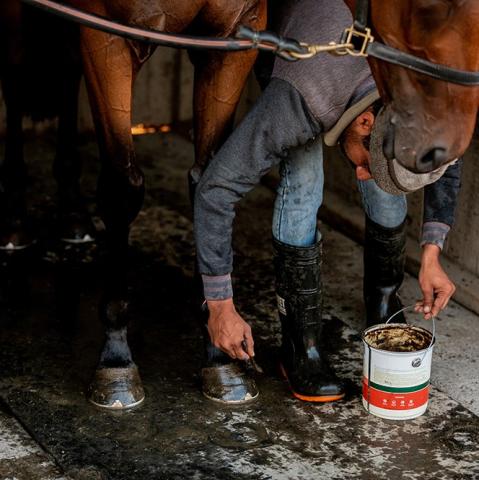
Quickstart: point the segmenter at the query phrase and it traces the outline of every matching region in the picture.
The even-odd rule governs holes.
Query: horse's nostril
[[[432,149],[428,152],[421,158],[416,160],[416,167],[419,172],[429,172],[438,168],[442,165],[447,162],[447,153],[445,149],[440,147]]]

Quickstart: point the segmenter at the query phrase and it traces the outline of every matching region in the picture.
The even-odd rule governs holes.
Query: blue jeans
[[[322,140],[319,135],[316,140],[310,144],[290,150],[288,157],[281,162],[280,169],[281,180],[277,191],[277,195],[274,208],[272,229],[274,237],[283,243],[294,246],[311,246],[318,240],[317,223],[317,213],[322,203],[324,182]],[[363,207],[367,216],[376,223],[384,227],[391,228],[396,227],[404,221],[407,213],[407,204],[405,195],[398,196],[389,194],[380,189],[373,180],[363,181],[358,181],[358,187],[361,195]]]

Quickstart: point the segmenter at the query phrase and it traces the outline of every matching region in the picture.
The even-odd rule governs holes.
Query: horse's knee
[[[111,190],[115,191],[119,194],[124,194],[130,192],[140,191],[144,189],[144,175],[140,167],[133,163],[126,166],[117,164],[105,165],[100,175],[100,180],[101,186],[107,190]]]
[[[98,184],[98,204],[101,215],[107,227],[114,227],[120,225],[128,225],[135,219],[143,204],[144,192],[144,175],[140,168],[135,165],[125,169],[119,169],[105,168],[101,173]]]

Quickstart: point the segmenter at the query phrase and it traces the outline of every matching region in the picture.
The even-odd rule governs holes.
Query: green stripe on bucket
[[[421,390],[429,385],[429,381],[426,382],[420,385],[411,387],[391,387],[382,385],[372,382],[370,382],[370,386],[375,389],[378,390],[393,393],[410,393],[415,392]]]

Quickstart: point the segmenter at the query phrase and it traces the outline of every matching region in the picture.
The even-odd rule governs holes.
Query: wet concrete
[[[60,472],[47,453],[40,448],[26,432],[18,422],[9,414],[8,410],[0,412],[0,478],[5,479],[16,479],[27,478],[31,480],[68,480]]]
[[[261,397],[249,406],[236,408],[219,406],[202,397],[199,388],[199,367],[201,363],[201,330],[194,317],[190,299],[193,265],[193,239],[185,173],[192,159],[192,146],[179,136],[141,137],[137,141],[141,162],[147,174],[148,194],[145,206],[132,231],[131,312],[130,343],[144,383],[146,399],[142,407],[127,413],[113,413],[97,410],[85,401],[85,389],[94,371],[102,341],[102,331],[97,319],[97,303],[101,287],[102,243],[83,249],[61,247],[54,239],[52,188],[48,161],[49,143],[32,143],[28,151],[35,180],[31,188],[36,193],[32,208],[42,237],[35,250],[20,256],[3,258],[0,343],[0,397],[37,443],[71,479],[255,479],[400,479],[479,479],[479,420],[475,414],[450,397],[456,392],[432,388],[430,408],[423,417],[403,423],[382,420],[366,414],[359,401],[362,360],[359,332],[362,324],[360,277],[361,248],[325,225],[325,263],[327,342],[338,371],[349,381],[349,395],[343,402],[321,405],[305,404],[293,399],[278,373],[276,358],[279,341],[279,324],[275,311],[270,242],[272,191],[262,187],[244,201],[236,223],[236,275],[235,294],[240,312],[253,324],[258,362],[266,372],[257,379]],[[94,143],[87,142],[81,151],[87,161],[86,190],[92,198],[96,168]],[[406,299],[413,295],[414,281],[406,279]],[[14,474],[19,480],[36,478],[20,470]],[[0,453],[0,478],[11,478],[2,469],[4,464]],[[446,331],[443,320],[438,331]],[[445,346],[439,338],[438,351]]]

